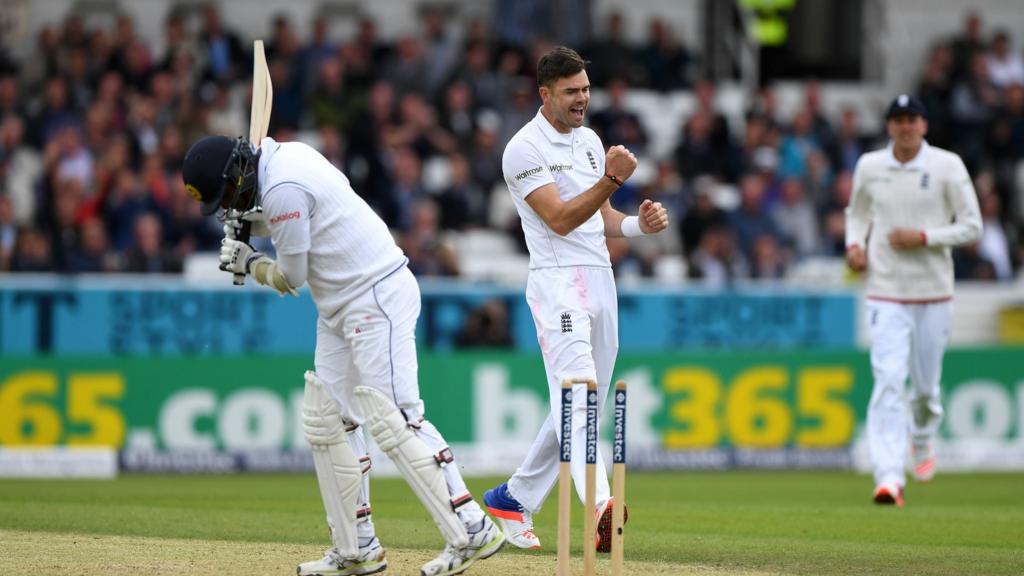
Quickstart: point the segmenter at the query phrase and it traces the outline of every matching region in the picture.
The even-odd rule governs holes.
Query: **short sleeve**
[[[281,184],[271,189],[263,199],[263,211],[265,221],[270,231],[272,243],[279,254],[290,255],[308,252],[310,248],[310,214],[313,201],[303,188],[286,184]]]
[[[554,183],[554,179],[546,163],[537,149],[526,141],[515,139],[507,146],[503,156],[502,167],[504,177],[512,194],[519,198],[524,198],[543,185]]]

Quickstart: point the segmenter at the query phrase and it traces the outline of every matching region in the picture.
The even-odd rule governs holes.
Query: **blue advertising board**
[[[129,356],[311,354],[315,343],[316,312],[307,290],[297,298],[283,298],[262,287],[194,287],[178,281],[38,279],[31,281],[9,277],[0,286],[0,355],[56,354]],[[846,292],[777,291],[761,289],[719,292],[682,289],[624,288],[619,291],[620,342],[622,350],[649,351],[692,349],[814,348],[819,349],[848,348],[856,344],[855,296]],[[423,304],[417,336],[421,348],[442,352],[454,349],[469,313],[487,301],[497,300],[508,310],[508,332],[514,348],[525,351],[537,351],[534,325],[522,291],[512,288],[450,282],[422,281]]]

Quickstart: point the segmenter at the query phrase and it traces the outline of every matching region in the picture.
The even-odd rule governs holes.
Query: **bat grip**
[[[241,242],[248,243],[250,239],[251,235],[252,221],[242,220],[241,225],[236,235],[236,239]],[[242,273],[235,273],[233,276],[233,284],[237,286],[241,286],[245,284],[245,280],[246,274]]]

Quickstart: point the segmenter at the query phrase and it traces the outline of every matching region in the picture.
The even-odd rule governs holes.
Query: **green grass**
[[[731,472],[717,473],[629,474],[626,560],[666,563],[683,567],[706,567],[716,573],[849,574],[1024,574],[1024,474],[944,474],[928,485],[909,485],[905,509],[882,508],[870,503],[871,479],[845,472]],[[323,514],[313,474],[301,475],[181,476],[127,475],[113,481],[48,481],[0,480],[0,530],[269,543],[326,545]],[[442,544],[428,517],[400,480],[376,479],[372,487],[374,518],[385,546],[436,551]],[[554,567],[556,495],[553,491],[547,507],[536,519],[538,535],[547,546],[543,551],[508,551],[501,555],[550,556]],[[472,479],[469,487],[478,496],[498,479]],[[577,505],[573,510],[578,542],[583,510]]]

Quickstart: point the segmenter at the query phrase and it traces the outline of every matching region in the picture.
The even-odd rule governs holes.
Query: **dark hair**
[[[587,63],[575,50],[564,46],[557,46],[539,59],[537,66],[537,78],[538,86],[551,86],[559,79],[575,75],[584,70]]]

